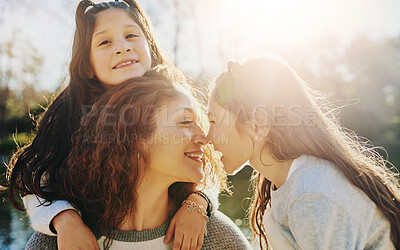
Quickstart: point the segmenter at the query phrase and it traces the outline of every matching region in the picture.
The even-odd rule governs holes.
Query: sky
[[[333,38],[344,46],[356,37],[362,35],[374,40],[400,36],[400,0],[327,0],[323,1],[313,0],[282,0],[278,1],[266,0],[188,0],[184,1],[166,0],[138,0],[147,12],[155,25],[156,34],[165,48],[182,69],[195,77],[201,71],[211,75],[223,69],[225,60],[241,60],[247,57],[255,56],[269,50],[291,50],[304,47],[313,42],[328,36]],[[28,41],[38,49],[38,54],[45,59],[38,82],[34,84],[39,88],[53,91],[60,86],[60,79],[66,75],[71,52],[74,23],[74,13],[78,0],[0,0],[0,44],[9,40],[15,30],[19,31],[17,39],[21,45],[20,54],[24,54],[23,44]],[[179,36],[176,32],[177,23],[181,23]],[[174,55],[173,50],[175,44],[178,44],[178,51]],[[18,88],[18,84],[14,83],[14,88]],[[11,65],[17,69],[19,65]]]

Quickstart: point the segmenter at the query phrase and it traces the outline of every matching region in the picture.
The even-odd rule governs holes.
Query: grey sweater
[[[210,221],[207,226],[208,235],[204,237],[204,241],[202,249],[216,250],[221,249],[228,250],[230,249],[235,250],[250,249],[250,245],[246,238],[236,225],[225,215],[217,210],[210,218]],[[143,231],[115,231],[115,235],[110,249],[138,249],[142,250],[149,249],[172,249],[172,244],[164,245],[163,240],[169,224],[167,223],[155,229]],[[26,246],[26,250],[50,250],[57,249],[57,237],[35,232],[29,240]],[[101,235],[96,235],[98,239],[99,245],[101,248],[105,237]]]
[[[270,219],[263,217],[269,242],[278,249],[289,249],[283,246],[291,245],[295,249],[370,249],[389,250],[394,248],[391,238],[390,223],[367,195],[350,183],[336,165],[328,161],[311,156],[303,155],[293,162],[291,168],[291,174],[283,185],[271,193],[271,210],[266,212],[266,215],[272,215]],[[286,239],[289,244],[285,243]]]

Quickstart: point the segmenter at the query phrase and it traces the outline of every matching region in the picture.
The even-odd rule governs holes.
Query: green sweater
[[[204,241],[202,249],[218,250],[219,249],[229,250],[230,249],[235,250],[250,249],[250,246],[247,240],[243,234],[239,229],[227,216],[217,210],[210,218],[210,221],[207,226],[208,235],[204,237]],[[172,249],[172,244],[166,245],[162,243],[168,227],[168,222],[159,227],[154,229],[143,231],[120,231],[116,230],[113,238],[113,242],[110,249],[138,249],[142,250],[151,249]],[[35,232],[29,240],[26,246],[26,250],[50,250],[57,249],[57,237]],[[96,235],[100,247],[102,248],[105,237],[102,235]]]

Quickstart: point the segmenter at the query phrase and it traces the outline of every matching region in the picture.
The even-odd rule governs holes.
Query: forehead
[[[199,112],[198,107],[194,100],[185,94],[182,94],[180,97],[169,102],[165,103],[166,108],[165,106],[164,108],[169,114],[189,112],[197,115]]]
[[[218,103],[214,96],[215,95],[210,95],[208,102],[207,108],[207,112],[208,116],[217,116],[221,114],[221,112],[224,112],[224,108]]]
[[[123,25],[137,25],[136,21],[133,18],[126,10],[119,8],[110,8],[100,12],[96,15],[95,26],[95,30],[100,29],[109,28],[113,27],[116,23]]]

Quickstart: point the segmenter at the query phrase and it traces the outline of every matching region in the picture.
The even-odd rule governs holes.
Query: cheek
[[[104,56],[100,53],[93,53],[93,54],[90,61],[93,69],[97,72],[101,72],[104,67],[105,63],[104,62]]]
[[[144,55],[146,59],[146,61],[145,66],[146,70],[150,70],[152,63],[151,53],[149,48],[150,47],[146,46]]]

